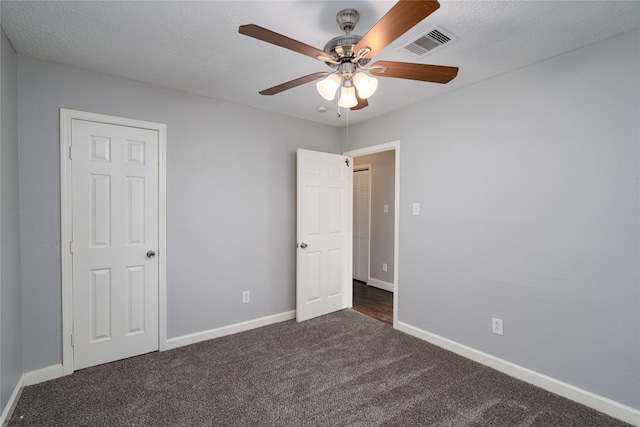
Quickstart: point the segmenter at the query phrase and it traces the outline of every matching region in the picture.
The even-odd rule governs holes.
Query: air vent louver
[[[419,36],[419,37],[400,47],[399,50],[405,50],[413,54],[421,56],[440,48],[446,44],[450,44],[458,39],[441,27],[436,26]]]

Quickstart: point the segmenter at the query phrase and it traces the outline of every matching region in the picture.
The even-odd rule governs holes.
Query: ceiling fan
[[[388,45],[428,16],[441,6],[436,0],[400,0],[363,36],[350,34],[360,17],[355,9],[345,9],[337,13],[336,19],[340,27],[345,34],[331,39],[321,50],[253,24],[239,26],[239,33],[294,51],[324,62],[334,70],[313,73],[261,91],[260,95],[273,95],[298,86],[320,79],[316,85],[318,91],[326,100],[333,100],[339,87],[340,89],[339,106],[353,110],[358,110],[368,106],[367,98],[375,92],[378,84],[377,80],[363,72],[368,71],[372,76],[389,77],[446,84],[457,76],[458,67],[387,61],[379,61],[368,67],[371,59]]]

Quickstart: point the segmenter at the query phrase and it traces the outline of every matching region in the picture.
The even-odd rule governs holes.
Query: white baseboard
[[[167,341],[166,350],[168,350],[216,338],[241,332],[252,329],[293,319],[296,317],[296,310],[264,317],[243,322],[227,326],[168,339]]]
[[[282,313],[227,326],[211,330],[196,333],[174,338],[167,340],[166,350],[168,350],[195,343],[260,327],[296,318],[296,310],[288,312]],[[63,364],[57,364],[36,371],[32,371],[23,375],[22,387],[32,385],[64,376]]]
[[[20,397],[23,389],[25,385],[25,375],[23,374],[20,378],[5,407],[0,416],[0,426],[4,426],[8,423],[11,418],[16,407]]]
[[[382,289],[390,292],[394,292],[394,284],[373,278],[369,278],[367,285]]]
[[[408,334],[485,365],[518,379],[534,385],[556,394],[592,408],[596,410],[636,426],[640,426],[640,410],[635,409],[601,396],[528,369],[456,342],[425,331],[402,322],[397,322],[397,329]]]
[[[58,378],[64,376],[63,365],[61,364],[57,364],[36,371],[32,371],[25,374],[25,378],[24,385],[27,386],[36,384]]]
[[[33,371],[23,374],[20,379],[5,408],[0,417],[0,426],[3,426],[8,423],[13,413],[24,388],[24,387],[64,376],[62,364],[57,364],[35,371]]]

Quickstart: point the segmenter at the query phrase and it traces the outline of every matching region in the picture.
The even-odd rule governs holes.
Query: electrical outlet
[[[503,320],[501,319],[496,318],[492,318],[492,332],[499,335],[503,335]]]
[[[382,268],[383,272],[387,272],[387,263],[383,263],[382,266]]]
[[[242,294],[242,303],[245,304],[250,302],[250,291],[244,291]]]

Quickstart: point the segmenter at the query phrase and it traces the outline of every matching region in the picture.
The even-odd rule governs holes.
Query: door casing
[[[71,338],[73,331],[73,277],[71,248],[72,236],[72,175],[70,154],[71,140],[71,123],[73,119],[98,122],[115,125],[148,129],[157,131],[159,140],[158,151],[158,203],[159,211],[158,234],[158,303],[159,351],[167,350],[166,282],[166,128],[165,124],[60,108],[60,130],[61,214],[61,267],[62,289],[62,363],[63,375],[73,374],[73,349]]]
[[[394,205],[395,203],[394,230],[394,281],[393,304],[393,327],[397,329],[398,319],[398,314],[399,276],[399,228],[400,206],[400,140],[394,141],[377,145],[349,151],[343,154],[352,158],[387,151],[395,150],[395,180],[394,184],[395,198]],[[353,293],[353,282],[349,281],[349,294]],[[349,231],[353,234],[353,229]]]

